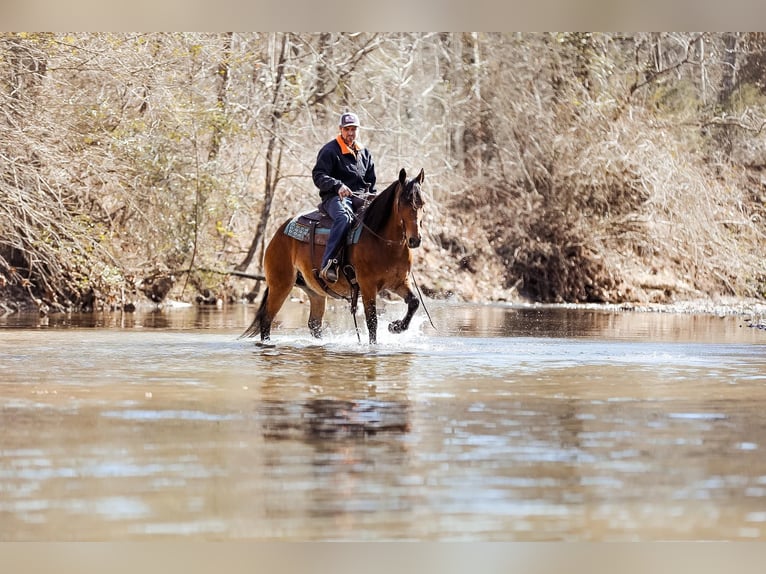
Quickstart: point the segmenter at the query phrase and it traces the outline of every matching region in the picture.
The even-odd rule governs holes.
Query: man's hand
[[[341,198],[350,197],[352,194],[351,190],[344,184],[342,184],[339,189],[338,192],[338,196]]]

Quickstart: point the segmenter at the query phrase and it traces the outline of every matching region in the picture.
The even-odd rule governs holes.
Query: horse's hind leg
[[[273,274],[269,279],[268,298],[263,306],[262,311],[259,311],[260,315],[260,333],[262,342],[270,340],[270,331],[272,323],[279,310],[280,310],[291,292],[294,281],[294,273],[288,275],[275,277]]]
[[[290,292],[290,288],[285,289],[279,285],[273,285],[268,287],[264,293],[261,304],[254,320],[250,327],[245,334],[247,336],[255,336],[256,333],[260,334],[260,341],[265,342],[270,340],[271,327],[274,319],[277,313],[281,308]]]
[[[312,335],[316,338],[321,338],[322,332],[322,325],[326,307],[326,297],[315,293],[307,292],[310,300],[310,310],[308,322],[308,326]]]
[[[403,319],[394,321],[389,324],[388,328],[391,333],[400,333],[408,329],[411,320],[414,314],[419,307],[420,302],[411,290],[405,289],[403,297],[407,305],[407,311]]]
[[[270,333],[273,320],[286,301],[295,283],[296,273],[293,263],[294,257],[292,253],[292,239],[282,234],[280,227],[267,247],[264,258],[264,269],[267,285],[267,289],[256,318],[251,329],[259,323],[261,341],[269,341]]]

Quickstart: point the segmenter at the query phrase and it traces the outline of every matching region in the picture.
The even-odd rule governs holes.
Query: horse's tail
[[[246,337],[253,337],[260,332],[261,323],[265,316],[267,303],[270,288],[266,287],[259,308],[253,321],[247,329],[238,339]]]

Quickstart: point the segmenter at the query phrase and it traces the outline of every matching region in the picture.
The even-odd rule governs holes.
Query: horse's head
[[[421,237],[418,218],[420,209],[424,206],[424,202],[421,192],[421,186],[424,180],[424,171],[422,168],[418,176],[407,182],[406,171],[401,169],[399,175],[399,179],[400,189],[397,202],[397,209],[404,231],[404,237],[409,248],[417,248],[421,243]]]

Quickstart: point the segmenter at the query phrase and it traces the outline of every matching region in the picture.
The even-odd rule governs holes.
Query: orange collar
[[[336,138],[336,140],[340,147],[342,154],[354,154],[362,149],[364,147],[355,141],[353,145],[353,150],[347,146],[339,134]]]

